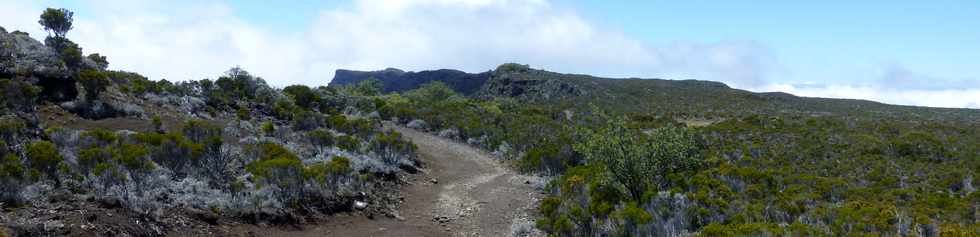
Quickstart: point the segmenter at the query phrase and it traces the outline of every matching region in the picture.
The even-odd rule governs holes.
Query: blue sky
[[[76,11],[76,29],[69,35],[89,51],[108,55],[113,68],[140,72],[154,78],[177,80],[213,77],[229,66],[240,65],[279,86],[297,83],[317,85],[328,83],[334,69],[345,68],[368,70],[395,67],[411,70],[454,68],[469,71],[486,71],[503,62],[519,62],[554,71],[593,74],[602,76],[716,80],[738,88],[756,91],[784,91],[805,96],[867,99],[899,104],[980,108],[980,59],[980,1],[715,1],[447,0],[256,1],[166,1],[78,0],[0,1],[0,24],[9,29],[25,28],[33,34],[43,34],[36,25],[36,16],[45,6],[66,7]]]
[[[593,1],[578,1],[572,5],[584,10],[586,15],[650,42],[662,42],[676,40],[705,41],[744,40],[757,41],[771,48],[783,64],[794,71],[793,79],[811,81],[849,81],[857,79],[847,75],[863,76],[871,69],[884,64],[900,63],[916,70],[942,77],[959,78],[976,77],[976,68],[980,68],[980,43],[980,2],[974,1],[636,1],[629,4],[603,4]]]

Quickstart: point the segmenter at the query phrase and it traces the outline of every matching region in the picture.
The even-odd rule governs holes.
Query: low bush
[[[267,122],[269,121],[262,123],[261,128],[262,131],[265,136],[271,137],[275,135],[276,129],[275,125],[271,122]]]
[[[0,160],[0,201],[17,205],[23,201],[20,192],[27,183],[26,170],[18,157],[12,154],[8,154],[1,157]]]
[[[300,131],[309,131],[321,127],[324,120],[322,116],[319,113],[303,110],[296,112],[293,116],[293,130]]]
[[[57,149],[53,143],[46,141],[35,141],[28,145],[26,150],[26,154],[29,167],[46,175],[60,185],[60,180],[58,177],[58,170],[59,166],[63,160],[63,158],[59,153]]]
[[[26,132],[25,130],[27,126],[25,122],[21,119],[17,117],[13,116],[4,116],[0,118],[0,136],[7,145],[17,144],[17,141],[22,134]]]
[[[361,144],[360,140],[359,140],[352,136],[348,135],[344,135],[337,137],[337,145],[340,149],[353,152],[357,152],[360,150]]]
[[[191,141],[197,143],[203,143],[207,140],[213,137],[221,137],[222,133],[221,128],[206,121],[200,120],[188,120],[183,126],[181,130],[183,134],[183,136],[187,138]]]
[[[18,111],[30,112],[33,111],[36,103],[36,99],[40,91],[40,89],[28,83],[19,80],[5,79],[0,79],[0,97],[0,105],[6,108]]]
[[[86,100],[91,101],[97,100],[99,95],[110,85],[110,82],[107,75],[100,71],[90,69],[81,71],[76,77],[79,82],[82,86],[85,92],[85,96]]]
[[[325,129],[315,129],[317,130],[310,131],[307,135],[309,141],[314,147],[318,149],[319,152],[323,152],[326,149],[334,145],[336,140],[331,132]]]
[[[388,131],[377,133],[369,144],[369,148],[368,149],[376,154],[388,165],[398,165],[400,160],[406,157],[411,157],[418,148],[412,143],[404,140],[399,132],[392,130],[388,130]]]

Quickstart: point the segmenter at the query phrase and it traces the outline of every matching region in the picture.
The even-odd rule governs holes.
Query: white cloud
[[[971,108],[980,109],[980,88],[966,89],[948,89],[936,90],[914,89],[894,89],[877,86],[866,85],[864,86],[846,85],[834,84],[836,85],[805,86],[786,84],[771,84],[759,89],[762,91],[780,91],[789,93],[800,96],[815,97],[859,99],[876,101],[891,104],[914,105],[937,107],[960,108]]]
[[[114,0],[89,2],[92,18],[76,17],[76,28],[68,35],[89,53],[98,52],[109,57],[112,68],[135,71],[156,79],[180,80],[213,77],[231,66],[240,65],[276,85],[298,84],[323,85],[329,82],[336,68],[373,70],[389,67],[416,70],[452,68],[470,71],[485,71],[505,62],[517,62],[556,71],[620,77],[675,77],[725,81],[737,85],[754,85],[766,79],[769,61],[763,47],[749,43],[728,42],[709,44],[682,42],[661,47],[653,47],[619,32],[604,30],[572,11],[554,6],[543,0],[358,0],[347,7],[323,10],[306,29],[287,34],[276,33],[249,23],[238,16],[224,2],[198,2],[162,3]],[[5,22],[19,21],[7,28],[33,27],[40,32],[34,20],[43,8],[38,4],[4,2],[1,9],[17,9],[18,13],[3,16]]]
[[[801,96],[835,98],[862,99],[892,104],[956,108],[971,108],[980,109],[980,81],[970,80],[951,80],[928,75],[910,70],[896,63],[882,67],[881,74],[877,80],[871,80],[869,84],[822,84],[818,83],[800,84],[794,84],[774,82],[753,89],[757,91],[781,91]]]

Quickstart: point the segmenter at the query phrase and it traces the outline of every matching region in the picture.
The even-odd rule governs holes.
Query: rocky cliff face
[[[585,95],[587,91],[582,89],[575,79],[565,79],[562,74],[526,68],[514,69],[509,69],[503,65],[494,71],[493,75],[481,89],[477,94],[478,97],[488,98],[495,97],[510,97],[530,101],[541,101],[553,99],[561,99],[581,96]]]
[[[331,86],[340,85],[350,85],[373,78],[381,81],[384,86],[383,91],[387,93],[390,92],[400,92],[415,89],[427,83],[434,81],[439,81],[444,83],[451,88],[462,94],[469,95],[476,93],[480,88],[490,77],[491,73],[487,72],[474,74],[456,70],[451,70],[447,69],[415,72],[406,72],[398,69],[390,68],[385,70],[375,71],[357,71],[340,69],[336,71],[334,78],[330,83]]]
[[[69,70],[62,61],[57,53],[53,49],[30,37],[27,33],[16,31],[9,33],[0,28],[0,76],[9,77],[16,75],[28,75],[37,77],[52,78],[67,78],[71,75]]]

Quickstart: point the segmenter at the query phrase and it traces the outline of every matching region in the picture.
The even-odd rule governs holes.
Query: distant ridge
[[[330,83],[331,86],[356,84],[362,81],[374,78],[381,81],[384,85],[383,90],[385,93],[406,91],[415,89],[424,84],[434,81],[439,81],[446,84],[457,92],[468,95],[475,93],[490,77],[490,72],[479,73],[475,74],[457,70],[445,69],[428,71],[412,72],[406,72],[402,70],[393,68],[376,71],[362,71],[346,70],[342,69],[336,70],[334,78]]]
[[[980,110],[892,105],[866,100],[801,97],[783,92],[754,92],[732,88],[723,83],[714,81],[625,78],[606,78],[577,74],[566,74],[531,68],[526,65],[509,63],[487,72],[474,74],[455,70],[444,69],[431,71],[409,72],[391,68],[378,71],[364,71],[338,70],[330,85],[342,85],[353,84],[374,77],[382,82],[385,92],[403,92],[417,88],[431,81],[442,81],[455,90],[467,96],[486,99],[499,98],[511,98],[530,103],[539,103],[543,105],[569,104],[579,106],[594,104],[613,111],[633,113],[674,114],[730,113],[740,115],[784,113],[822,116],[832,114],[873,119],[878,118],[895,118],[899,117],[937,120],[980,121]]]

